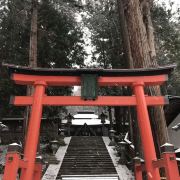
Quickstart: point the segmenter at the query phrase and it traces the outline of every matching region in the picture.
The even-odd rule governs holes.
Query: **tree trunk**
[[[37,67],[37,0],[32,0],[32,12],[31,25],[30,38],[30,42],[29,57],[29,66],[32,67]]]
[[[37,68],[37,4],[38,4],[37,0],[32,0],[32,5],[31,22],[30,39],[29,57],[29,67],[35,68],[36,66]],[[24,137],[24,141],[27,133],[29,115],[31,110],[30,106],[28,106],[25,111],[24,120]],[[32,94],[33,92],[33,88],[30,86],[28,86],[27,89],[27,96],[33,95]]]
[[[148,41],[150,50],[150,54],[152,61],[155,65],[156,66],[158,65],[156,59],[155,60],[156,56],[155,43],[154,30],[151,17],[151,12],[150,10],[153,3],[153,1],[151,0],[143,0],[141,3],[141,10],[143,15],[143,19],[146,29]]]
[[[154,42],[154,36],[152,27],[152,23],[150,15],[149,1],[145,0],[143,1],[144,5],[142,4],[142,0],[129,0],[122,0],[125,20],[127,25],[124,29],[128,28],[127,29],[129,38],[130,49],[133,61],[133,65],[130,67],[139,68],[157,67],[158,66],[155,57],[156,56]],[[157,129],[156,133],[153,134],[157,135],[158,133],[158,137],[156,136],[155,140],[158,139],[158,144],[161,145],[169,141],[167,130],[164,113],[162,107],[155,107],[154,110],[153,117],[155,117],[150,119],[157,122],[157,127],[151,129]],[[148,91],[149,91],[151,95],[159,95],[161,94],[160,89],[161,88],[157,86],[155,87],[150,87]]]
[[[124,6],[124,2],[121,0],[117,0],[117,4],[118,10],[120,27],[122,40],[124,55],[125,60],[127,63],[126,62],[127,67],[124,68],[134,68],[133,60],[131,51],[131,47],[130,42],[128,29],[125,15]],[[141,146],[141,141],[139,133],[139,130],[136,128],[138,127],[136,114],[134,110],[134,108],[128,108],[129,114],[129,129],[131,140],[134,143],[136,152],[137,154],[135,155],[142,155]],[[122,124],[121,119],[122,121],[122,116],[121,118],[122,113],[121,112],[117,113],[117,111],[118,110],[121,111],[121,107],[118,107],[118,108],[114,113],[121,114],[119,118],[116,120],[116,124],[120,124],[121,129],[120,127],[121,134],[123,131]],[[128,93],[132,94],[130,87],[128,90]],[[117,121],[118,119],[118,123]]]
[[[125,64],[129,65],[125,68],[133,68],[133,61],[131,51],[129,38],[129,34],[128,32],[126,20],[124,12],[122,0],[117,0],[117,4],[118,8],[119,19],[121,31],[122,40],[123,44],[124,57],[127,63]]]

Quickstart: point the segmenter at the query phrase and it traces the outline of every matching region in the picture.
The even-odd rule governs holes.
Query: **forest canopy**
[[[121,26],[118,10],[117,0],[103,0],[95,1],[87,0],[85,4],[84,1],[68,0],[59,1],[57,0],[42,0],[38,2],[38,19],[37,61],[38,67],[59,68],[88,67],[92,67],[115,68],[128,68],[128,63],[124,57],[125,54],[122,43],[122,36],[120,32]],[[0,3],[0,56],[1,62],[14,64],[28,66],[29,52],[29,47],[31,15],[31,0],[2,0]],[[167,87],[167,94],[180,95],[180,36],[180,20],[179,11],[172,11],[173,3],[168,7],[155,3],[150,6],[152,20],[154,28],[155,41],[156,47],[156,57],[158,65],[177,64],[177,68],[170,80]],[[1,73],[0,88],[0,105],[1,117],[19,112],[12,110],[13,108],[8,105],[10,95],[25,93],[25,89],[21,87],[15,89],[8,79],[9,78],[1,66]],[[56,94],[66,94],[72,92],[68,89],[62,90],[56,90]],[[89,47],[91,49],[90,53],[86,51]]]

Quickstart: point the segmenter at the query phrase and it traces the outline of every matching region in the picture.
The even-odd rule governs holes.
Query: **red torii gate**
[[[21,180],[41,180],[41,163],[36,162],[36,156],[41,120],[43,106],[120,106],[137,106],[138,124],[139,126],[143,149],[145,162],[145,166],[141,165],[139,159],[135,158],[135,175],[137,180],[142,180],[142,171],[146,171],[148,176],[148,180],[160,180],[159,169],[161,167],[165,167],[167,180],[180,180],[176,159],[174,152],[173,146],[162,146],[162,158],[159,160],[157,159],[153,140],[147,106],[157,106],[166,104],[167,102],[166,98],[159,96],[148,96],[144,94],[144,87],[147,86],[162,85],[168,78],[168,74],[172,71],[173,67],[166,67],[154,69],[135,69],[131,70],[119,69],[110,70],[98,69],[41,69],[37,68],[33,69],[29,68],[10,65],[7,65],[11,78],[16,84],[25,85],[30,85],[34,86],[34,94],[31,96],[15,96],[11,101],[11,103],[17,106],[26,106],[31,105],[32,107],[23,156],[15,149],[13,147],[9,147],[6,159],[6,162],[3,180],[15,180],[17,175],[18,169],[21,169]],[[86,100],[78,96],[47,96],[45,90],[47,86],[80,86],[82,83],[82,75],[97,75],[97,82],[99,86],[131,86],[135,94],[131,96],[100,96],[92,100]]]

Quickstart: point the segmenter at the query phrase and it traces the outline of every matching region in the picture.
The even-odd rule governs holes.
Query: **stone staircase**
[[[115,168],[110,157],[103,140],[102,137],[92,136],[74,136],[71,140],[69,146],[67,150],[60,169],[58,174],[57,179],[68,180],[101,180],[106,180],[104,179],[113,180],[118,180],[118,176]]]

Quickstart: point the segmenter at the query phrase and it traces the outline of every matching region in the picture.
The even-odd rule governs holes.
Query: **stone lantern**
[[[119,154],[120,152],[120,157],[119,162],[120,164],[125,165],[127,161],[126,162],[126,157],[125,152],[126,154],[126,149],[127,143],[124,141],[120,141],[122,142],[118,142],[119,152],[120,150]]]
[[[111,143],[110,141],[109,146],[115,146],[116,145],[115,140],[115,133],[116,131],[112,129],[109,131],[109,132],[111,140]]]
[[[70,131],[71,131],[70,127],[71,129],[72,119],[74,119],[74,118],[70,113],[66,116],[67,119],[68,131],[68,135],[69,137],[71,135]]]
[[[51,141],[50,144],[54,155],[56,153],[59,147],[59,142],[56,140]]]
[[[99,117],[101,119],[102,127],[102,134],[104,137],[105,133],[105,124],[106,120],[105,120],[107,116],[107,115],[103,113],[105,112],[102,112]]]

